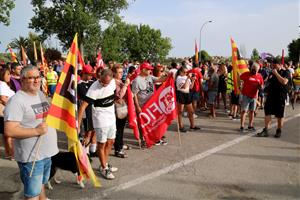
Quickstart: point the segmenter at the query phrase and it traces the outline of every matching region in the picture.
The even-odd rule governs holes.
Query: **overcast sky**
[[[171,38],[173,48],[170,52],[169,56],[183,57],[193,55],[195,39],[199,42],[200,28],[205,21],[212,20],[213,22],[205,25],[201,34],[201,49],[205,50],[211,55],[231,56],[230,36],[233,38],[246,56],[250,57],[253,48],[257,48],[259,52],[269,52],[275,55],[281,55],[281,49],[286,49],[288,44],[299,36],[300,5],[298,0],[136,0],[134,1],[130,0],[130,4],[127,10],[123,11],[121,14],[126,22],[134,24],[147,24],[156,29],[160,29],[164,37]],[[33,14],[30,0],[16,0],[16,6],[11,15],[11,24],[7,27],[0,24],[0,52],[4,51],[8,43],[14,38],[21,36],[27,36],[29,31],[28,24]],[[59,42],[53,42],[52,46],[56,47]]]

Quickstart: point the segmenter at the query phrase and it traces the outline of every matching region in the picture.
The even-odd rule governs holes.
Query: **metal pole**
[[[202,30],[207,23],[211,23],[213,21],[211,20],[204,22],[201,27],[200,30],[199,45],[199,52],[200,54],[199,59],[199,63],[201,63],[201,34]]]

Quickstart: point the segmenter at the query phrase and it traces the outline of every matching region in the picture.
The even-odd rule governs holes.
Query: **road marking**
[[[142,183],[168,173],[189,164],[207,157],[220,151],[237,144],[257,134],[255,133],[251,133],[243,136],[241,136],[233,140],[220,145],[201,153],[195,155],[191,157],[184,160],[178,162],[169,166],[151,173],[135,179],[108,189],[104,190],[100,196],[105,197],[115,192],[116,192],[127,189]],[[288,117],[283,121],[285,122],[289,121],[298,117],[300,117],[300,112],[299,114],[292,116]],[[95,194],[95,196],[91,199],[99,199],[99,194]],[[274,128],[277,124],[278,123],[272,123],[270,127],[270,128]],[[260,129],[255,132],[260,132],[263,128]]]

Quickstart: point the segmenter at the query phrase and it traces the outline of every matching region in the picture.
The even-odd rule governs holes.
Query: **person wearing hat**
[[[93,126],[92,115],[92,104],[89,104],[85,110],[85,114],[82,121],[83,128],[84,134],[79,133],[84,136],[84,145],[87,149],[87,153],[88,153],[92,156],[96,156],[96,152],[97,142],[96,137]],[[84,66],[81,72],[81,79],[78,83],[78,87],[77,92],[78,90],[79,107],[80,107],[90,87],[94,82],[92,79],[94,74],[94,71],[92,67],[88,64]]]
[[[53,66],[50,65],[49,67],[49,71],[47,72],[46,77],[48,86],[48,90],[51,98],[53,96],[55,91],[58,79],[58,76],[56,72],[54,71]]]
[[[158,78],[151,75],[153,68],[150,63],[146,62],[145,62],[140,65],[140,74],[133,80],[132,85],[132,92],[134,96],[135,107],[137,114],[141,113],[142,109],[142,108],[145,104],[150,98],[153,94],[155,90],[155,86],[154,85],[155,83],[164,82],[167,78],[166,76]],[[141,133],[141,128],[140,130],[140,135]],[[162,143],[165,144],[167,143]]]

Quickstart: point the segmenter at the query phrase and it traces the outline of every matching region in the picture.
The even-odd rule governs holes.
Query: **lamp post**
[[[199,46],[199,50],[200,54],[199,59],[199,63],[201,63],[201,34],[202,30],[206,24],[210,23],[213,21],[211,20],[204,22],[201,27],[200,30]]]

